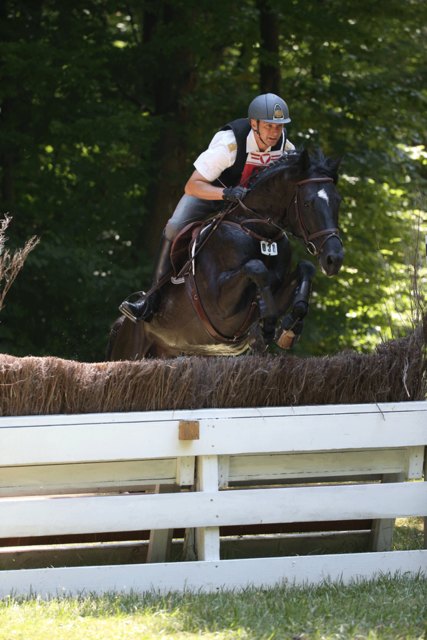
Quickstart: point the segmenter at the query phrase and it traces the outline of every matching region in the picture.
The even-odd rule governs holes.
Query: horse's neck
[[[248,209],[255,211],[259,214],[272,219],[278,223],[284,218],[289,201],[292,196],[293,185],[288,181],[283,180],[278,181],[277,178],[260,185],[249,192],[245,198],[244,203]]]

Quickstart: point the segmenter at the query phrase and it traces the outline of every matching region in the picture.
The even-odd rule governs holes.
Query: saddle
[[[203,230],[207,231],[209,227],[213,227],[215,220],[208,221],[195,221],[189,224],[181,230],[173,241],[170,256],[175,280],[178,281],[190,271],[190,269],[194,271],[194,266],[192,266],[194,255],[193,250]]]

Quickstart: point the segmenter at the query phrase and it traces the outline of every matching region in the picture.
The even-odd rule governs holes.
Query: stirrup
[[[158,288],[153,288],[146,292],[140,292],[140,299],[134,302],[130,302],[129,297],[120,304],[119,309],[123,315],[135,323],[142,321],[150,323],[158,309],[160,300],[160,293]],[[128,307],[134,305],[140,305],[141,312],[135,315]]]
[[[135,316],[130,311],[125,304],[128,301],[126,300],[120,304],[118,308],[122,315],[123,315],[133,322],[136,323],[140,320]]]

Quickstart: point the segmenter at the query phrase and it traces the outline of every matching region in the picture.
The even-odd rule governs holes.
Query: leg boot
[[[141,299],[135,302],[130,302],[126,300],[118,307],[121,313],[130,319],[135,322],[143,320],[149,323],[157,311],[160,303],[160,287],[148,295],[144,295]],[[164,237],[160,248],[158,260],[154,275],[152,287],[156,286],[171,270],[170,250],[172,242]]]

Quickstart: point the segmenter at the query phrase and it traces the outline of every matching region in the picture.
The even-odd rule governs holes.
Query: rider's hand
[[[239,185],[234,187],[226,187],[223,191],[223,196],[222,194],[223,199],[229,202],[236,203],[244,198],[248,190],[244,187]]]

